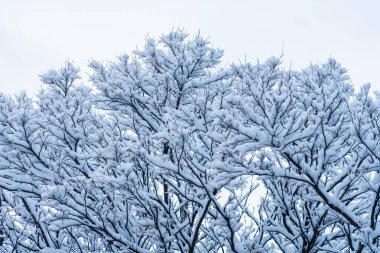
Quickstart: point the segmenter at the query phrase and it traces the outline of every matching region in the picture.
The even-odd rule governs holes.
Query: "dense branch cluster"
[[[116,61],[105,64],[93,61],[89,64],[93,71],[88,86],[78,82],[80,71],[69,62],[59,70],[51,70],[40,76],[45,88],[33,99],[23,94],[13,97],[0,95],[0,156],[1,232],[4,239],[0,252],[198,252],[380,252],[380,201],[380,104],[369,95],[369,85],[363,86],[356,95],[344,68],[333,59],[322,65],[312,65],[302,71],[284,70],[276,57],[254,65],[247,63],[221,67],[220,63],[223,52],[210,46],[209,42],[199,35],[190,38],[185,32],[178,30],[162,36],[158,41],[148,39],[143,50],[120,56]]]

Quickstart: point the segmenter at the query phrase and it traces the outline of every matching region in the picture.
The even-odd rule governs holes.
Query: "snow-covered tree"
[[[313,65],[301,72],[279,70],[279,59],[270,59],[265,64],[234,66],[236,79],[233,92],[228,99],[231,107],[223,111],[225,127],[233,130],[234,136],[228,141],[230,149],[238,153],[234,158],[235,166],[255,175],[260,175],[267,190],[267,195],[260,207],[260,219],[263,223],[264,229],[278,249],[284,252],[294,251],[309,252],[378,251],[378,242],[376,225],[378,217],[378,205],[376,161],[376,119],[377,106],[368,98],[368,88],[355,97],[345,70],[334,60],[329,60],[324,66]]]
[[[148,38],[144,48],[105,64],[93,60],[90,64],[93,72],[87,85],[80,83],[79,69],[67,62],[60,70],[50,70],[40,76],[44,86],[38,96],[32,99],[23,94],[14,97],[0,96],[0,147],[1,231],[4,237],[2,252],[233,252],[380,252],[379,214],[380,210],[379,158],[380,110],[378,100],[369,96],[369,85],[364,86],[356,95],[344,68],[333,59],[322,65],[312,65],[302,71],[282,70],[280,59],[274,58],[254,65],[247,63],[221,67],[222,50],[215,49],[199,34],[192,37],[181,30],[175,30],[157,40]],[[260,194],[262,202],[254,202]]]

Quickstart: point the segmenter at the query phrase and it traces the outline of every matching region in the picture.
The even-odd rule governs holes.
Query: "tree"
[[[261,176],[268,191],[267,196],[260,208],[260,217],[273,242],[283,252],[293,251],[306,252],[378,251],[378,239],[376,235],[376,226],[378,215],[377,173],[372,164],[376,162],[376,133],[376,123],[371,119],[376,119],[376,107],[368,97],[368,87],[355,98],[345,70],[336,61],[331,59],[323,66],[313,65],[301,72],[280,71],[278,59],[271,59],[264,64],[253,66],[249,64],[235,67],[237,87],[229,101],[232,106],[223,113],[225,127],[234,130],[234,137],[228,141],[230,145],[238,154],[235,159],[236,166]],[[368,111],[372,111],[373,118],[369,117]],[[226,115],[234,115],[233,119]],[[371,143],[366,145],[368,139]]]
[[[34,100],[22,94],[13,98],[2,95],[0,99],[0,173],[2,228],[4,236],[3,252],[259,252],[277,251],[288,252],[375,252],[380,250],[378,227],[380,188],[378,180],[379,105],[369,95],[369,86],[365,86],[356,95],[345,71],[334,59],[322,65],[313,65],[302,71],[282,70],[280,59],[272,58],[263,63],[234,65],[220,68],[222,51],[211,47],[209,42],[199,35],[191,37],[182,30],[175,30],[157,40],[148,38],[143,50],[120,56],[116,61],[105,64],[93,61],[89,64],[93,71],[88,86],[79,83],[79,70],[68,62],[60,70],[50,70],[40,76],[45,87]],[[253,203],[254,194],[263,194],[262,203]]]

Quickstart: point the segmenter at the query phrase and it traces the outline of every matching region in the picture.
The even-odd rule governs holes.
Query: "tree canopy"
[[[93,71],[89,81],[80,82],[80,70],[68,61],[61,69],[51,69],[40,76],[44,87],[34,99],[23,93],[13,97],[0,94],[0,175],[2,252],[188,252],[192,253],[215,252],[380,252],[380,227],[379,222],[380,202],[380,106],[378,100],[369,94],[370,85],[364,85],[356,94],[345,69],[335,59],[328,59],[325,64],[313,64],[300,71],[286,70],[281,67],[281,58],[271,58],[262,63],[241,63],[223,67],[220,63],[224,51],[212,47],[200,34],[192,36],[181,30],[174,30],[156,40],[150,37],[142,50],[119,56],[113,63],[89,62]]]

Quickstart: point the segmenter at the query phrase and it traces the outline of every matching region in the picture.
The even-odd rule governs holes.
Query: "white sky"
[[[269,0],[256,1],[192,0],[187,1],[161,0],[139,0],[133,1],[97,0],[0,0],[0,91],[11,95],[25,89],[30,94],[36,93],[41,85],[38,75],[50,68],[61,66],[67,59],[71,60],[85,71],[89,59],[111,60],[122,52],[129,53],[136,48],[142,48],[146,35],[158,36],[169,31],[173,28],[181,27],[191,33],[196,33],[199,29],[204,36],[209,37],[214,46],[225,49],[224,62],[244,60],[255,62],[258,58],[262,61],[271,56],[280,56],[283,47],[285,67],[292,63],[292,68],[299,69],[311,63],[323,63],[328,57],[334,57],[346,67],[355,85],[371,82],[374,89],[380,89],[380,69],[378,61],[380,57],[380,1],[354,0],[299,0],[277,1]],[[87,83],[87,77],[84,73],[83,80]]]

